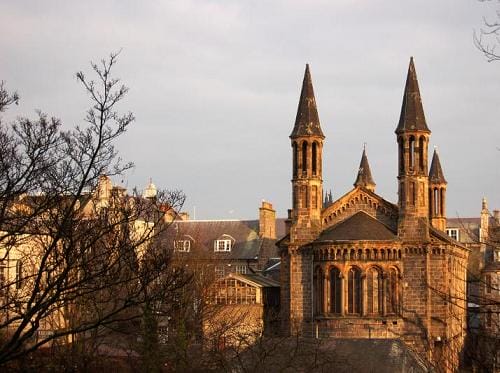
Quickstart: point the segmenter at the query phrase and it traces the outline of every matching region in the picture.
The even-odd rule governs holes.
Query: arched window
[[[308,166],[307,161],[307,149],[308,147],[307,142],[304,141],[302,144],[302,173],[305,174],[307,173]]]
[[[382,301],[383,297],[382,292],[383,288],[382,283],[382,277],[381,272],[377,267],[373,267],[368,270],[367,275],[367,312],[370,314],[382,314]]]
[[[323,285],[324,287],[323,278],[323,272],[320,266],[317,266],[315,271],[314,274],[314,290],[315,310],[315,314],[318,315],[323,313],[323,296],[324,292]]]
[[[297,144],[295,141],[293,144],[293,176],[295,177],[297,176],[298,158],[298,149]]]
[[[412,136],[410,136],[409,141],[409,168],[411,172],[414,168],[415,164],[415,138]]]
[[[424,136],[421,136],[419,139],[419,169],[420,171],[424,171],[424,166],[425,166],[424,162],[425,148],[425,140]]]
[[[444,197],[444,188],[440,188],[440,210],[441,216],[445,216],[447,214],[445,214]]]
[[[359,314],[361,311],[361,271],[355,267],[350,267],[348,274],[348,303],[347,312],[350,314]]]
[[[403,173],[405,169],[404,160],[404,142],[403,138],[399,138],[398,142],[399,144],[399,167],[400,173]]]
[[[436,188],[434,188],[433,193],[433,202],[434,215],[436,215],[436,216],[440,215],[439,204],[440,206],[439,199],[439,190]]]
[[[317,174],[317,143],[315,142],[313,142],[312,147],[312,158],[311,162],[312,168],[312,174],[315,175]]]
[[[341,307],[342,301],[341,303],[342,295],[341,282],[340,271],[336,267],[332,267],[329,274],[330,282],[330,313],[341,314]]]
[[[387,314],[398,314],[399,296],[399,279],[398,272],[395,268],[391,268],[387,274],[386,287],[386,296]]]

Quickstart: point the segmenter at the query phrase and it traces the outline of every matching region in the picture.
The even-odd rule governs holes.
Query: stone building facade
[[[292,145],[292,208],[289,212],[287,235],[278,242],[281,252],[281,317],[284,334],[324,338],[353,338],[358,339],[381,338],[402,340],[408,347],[440,370],[453,372],[458,367],[465,337],[466,309],[465,296],[468,249],[446,235],[446,183],[437,152],[433,154],[430,170],[428,164],[428,146],[431,132],[426,123],[414,64],[411,58],[408,71],[401,112],[396,134],[398,161],[398,203],[394,204],[377,195],[366,152],[363,152],[354,188],[335,201],[323,205],[322,151],[325,137],[321,129],[309,67],[306,68],[295,124],[290,137]]]

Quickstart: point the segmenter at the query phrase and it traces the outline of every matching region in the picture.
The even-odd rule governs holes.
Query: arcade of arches
[[[316,263],[314,271],[314,312],[316,316],[381,316],[398,315],[401,302],[401,272],[398,267],[394,265],[382,267],[378,265],[352,265],[336,263]]]

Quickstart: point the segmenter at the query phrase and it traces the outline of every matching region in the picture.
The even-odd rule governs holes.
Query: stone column
[[[329,296],[329,275],[327,271],[324,271],[323,288],[323,315],[325,315],[329,313],[329,307],[328,309],[329,300],[328,302]]]

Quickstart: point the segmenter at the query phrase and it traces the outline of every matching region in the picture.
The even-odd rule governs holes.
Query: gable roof
[[[337,241],[360,240],[380,241],[393,240],[397,240],[398,238],[395,232],[379,221],[361,210],[353,215],[331,227],[324,230],[320,235],[316,241]]]
[[[330,227],[346,219],[359,211],[364,211],[392,229],[397,232],[398,206],[384,199],[371,190],[358,186],[351,190],[335,201],[330,205],[322,210],[321,215],[324,228]]]

